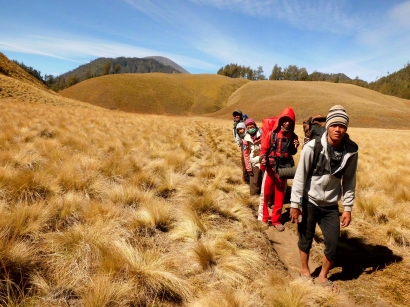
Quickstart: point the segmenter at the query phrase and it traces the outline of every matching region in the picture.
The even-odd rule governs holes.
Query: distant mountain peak
[[[190,73],[179,65],[168,58],[161,56],[149,56],[147,57],[143,57],[146,59],[153,59],[164,65],[169,66],[181,72],[182,73],[190,74]]]

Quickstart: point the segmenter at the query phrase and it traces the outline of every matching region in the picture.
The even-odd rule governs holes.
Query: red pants
[[[272,225],[281,224],[280,220],[282,211],[285,193],[287,185],[287,179],[279,179],[277,175],[271,167],[267,167],[266,170],[267,173],[265,181],[264,190],[263,218],[262,219],[263,222],[267,222],[269,218],[268,202],[271,198],[273,192],[274,195],[272,211],[272,215],[271,222],[272,220]]]

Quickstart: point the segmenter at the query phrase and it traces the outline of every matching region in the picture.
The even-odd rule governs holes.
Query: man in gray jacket
[[[351,212],[355,196],[356,174],[358,159],[358,145],[351,140],[346,132],[349,124],[349,117],[342,106],[336,105],[331,108],[326,118],[326,130],[320,139],[310,141],[304,146],[293,182],[292,190],[290,215],[292,223],[298,223],[299,239],[298,244],[302,266],[301,273],[302,278],[313,281],[308,264],[310,252],[315,231],[316,224],[320,225],[324,238],[325,248],[322,267],[318,279],[318,283],[330,291],[337,292],[337,288],[328,279],[328,273],[335,261],[340,232],[340,228],[349,226],[351,219]],[[344,211],[340,219],[339,214],[338,201],[343,198]]]

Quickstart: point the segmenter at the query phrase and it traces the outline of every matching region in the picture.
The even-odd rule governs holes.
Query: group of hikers
[[[281,218],[287,184],[287,179],[293,179],[290,201],[290,222],[298,224],[298,244],[301,263],[301,279],[318,284],[335,293],[338,289],[327,277],[336,257],[336,252],[339,240],[340,229],[349,226],[351,219],[351,212],[355,196],[356,174],[358,159],[358,146],[349,137],[347,133],[349,118],[343,106],[336,105],[331,108],[326,116],[313,116],[303,122],[304,132],[303,146],[297,168],[293,158],[300,145],[299,138],[294,132],[296,120],[294,111],[290,106],[283,109],[277,117],[262,119],[262,129],[258,127],[255,121],[238,110],[233,111],[233,137],[241,150],[242,172],[244,181],[250,185],[250,195],[260,195],[258,218],[263,223],[270,224],[277,230],[281,232],[285,230]],[[317,223],[321,229],[324,237],[325,248],[321,270],[316,280],[312,278],[308,262]],[[338,202],[341,198],[344,209],[340,217]]]

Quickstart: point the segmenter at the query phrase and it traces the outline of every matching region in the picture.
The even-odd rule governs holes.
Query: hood
[[[245,129],[246,130],[245,124],[243,122],[239,122],[236,126],[236,130],[240,129],[241,128]]]
[[[291,107],[287,107],[281,111],[275,124],[272,130],[276,132],[278,132],[280,128],[280,126],[279,124],[281,120],[283,117],[287,117],[291,119],[293,122],[293,127],[289,130],[293,132],[295,127],[295,114],[292,108]]]

